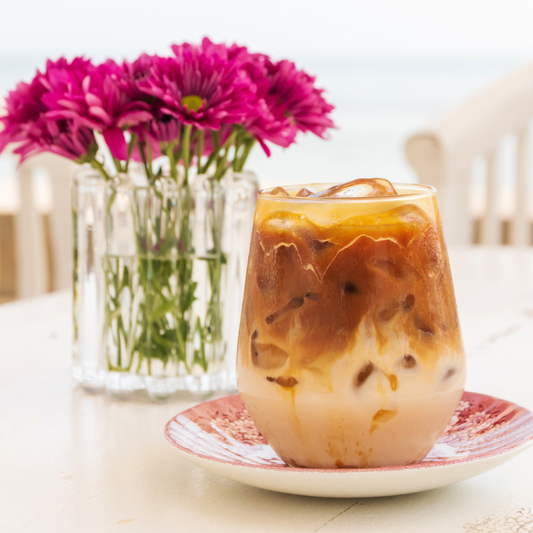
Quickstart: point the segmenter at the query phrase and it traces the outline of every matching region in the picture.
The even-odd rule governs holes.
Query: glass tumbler
[[[270,189],[259,192],[247,271],[238,347],[238,387],[244,403],[255,424],[279,456],[290,466],[317,468],[357,468],[405,465],[420,463],[441,436],[462,396],[466,374],[464,353],[448,257],[434,189],[423,185],[396,184],[397,195],[353,198],[309,196],[311,190],[324,190],[329,184]]]

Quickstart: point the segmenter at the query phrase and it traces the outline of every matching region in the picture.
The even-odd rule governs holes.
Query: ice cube
[[[282,187],[275,187],[275,188],[271,190],[268,194],[270,195],[279,196],[289,196],[289,193]]]
[[[282,387],[287,388],[291,388],[297,385],[298,381],[297,379],[291,376],[287,377],[283,376],[279,376],[279,377],[275,379],[275,382]]]
[[[288,358],[288,353],[274,344],[268,343],[261,343],[258,339],[259,334],[256,329],[251,337],[250,345],[252,357],[252,361],[254,365],[260,368],[267,369],[280,368],[285,364]]]
[[[414,319],[414,323],[415,327],[425,334],[429,334],[434,335],[434,329],[430,324],[429,322],[419,315],[416,315]]]
[[[361,387],[367,380],[374,371],[375,367],[373,363],[369,362],[358,372],[353,384],[357,387]]]
[[[288,301],[290,302],[272,314],[267,316],[265,320],[268,325],[272,324],[282,317],[287,314],[291,311],[300,307],[304,304],[304,299],[301,297],[295,297]]]
[[[430,223],[430,220],[428,216],[425,211],[415,204],[405,204],[389,212],[402,219],[406,223],[422,228]]]
[[[431,220],[424,210],[415,204],[405,204],[394,209],[370,215],[356,216],[346,220],[343,223],[349,226],[367,226],[378,227],[387,233],[391,232],[390,226],[401,226],[422,232],[427,226],[431,224]],[[378,262],[372,266],[384,269],[388,267],[384,264]],[[402,277],[401,270],[398,273],[398,277]],[[398,265],[399,269],[402,266]]]
[[[327,240],[311,239],[307,241],[310,250],[315,253],[319,253],[327,250],[331,248],[331,246],[334,246],[334,243]]]
[[[411,355],[409,354],[405,354],[399,363],[405,368],[410,369],[415,367],[417,363],[416,359]]]
[[[306,197],[311,196],[317,192],[315,191],[313,191],[307,188],[303,188],[297,192],[295,196],[298,197]]]
[[[337,185],[325,190],[319,192],[312,195],[314,197],[343,198],[369,197],[380,196],[385,196],[398,195],[393,186],[388,180],[381,178],[361,178],[343,184]]]
[[[396,300],[387,307],[381,310],[378,315],[380,320],[384,322],[389,322],[397,313],[399,309],[399,304]]]

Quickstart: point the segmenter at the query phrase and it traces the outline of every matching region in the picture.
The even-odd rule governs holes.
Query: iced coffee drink
[[[281,458],[290,466],[316,468],[371,467],[416,464],[427,455],[446,427],[462,395],[465,379],[465,361],[449,264],[434,189],[425,186],[392,184],[382,179],[363,179],[340,185],[316,184],[265,190],[259,193],[249,258],[238,349],[239,390],[246,407],[261,433]]]

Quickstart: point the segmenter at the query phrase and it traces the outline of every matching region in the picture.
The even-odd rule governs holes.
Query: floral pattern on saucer
[[[167,440],[182,450],[193,455],[236,465],[280,469],[291,469],[278,457],[259,432],[245,408],[239,396],[235,395],[204,403],[185,411],[174,418],[167,424],[165,433]],[[445,432],[421,464],[401,467],[389,467],[385,470],[427,467],[481,459],[506,452],[533,440],[533,413],[513,403],[482,394],[465,392],[460,403]]]
[[[484,395],[465,392],[445,432],[423,462],[446,462],[451,459],[486,456],[491,454],[509,450],[526,441],[533,439],[533,413],[510,402]]]

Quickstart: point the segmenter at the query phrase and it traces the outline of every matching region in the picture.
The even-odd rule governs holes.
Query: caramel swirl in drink
[[[393,185],[382,179],[363,179],[340,185],[315,184],[266,190],[259,194],[250,251],[238,349],[239,391],[255,424],[281,458],[289,465],[315,468],[368,467],[413,464],[422,460],[442,434],[462,395],[465,378],[465,362],[451,276],[434,190],[420,185]]]

